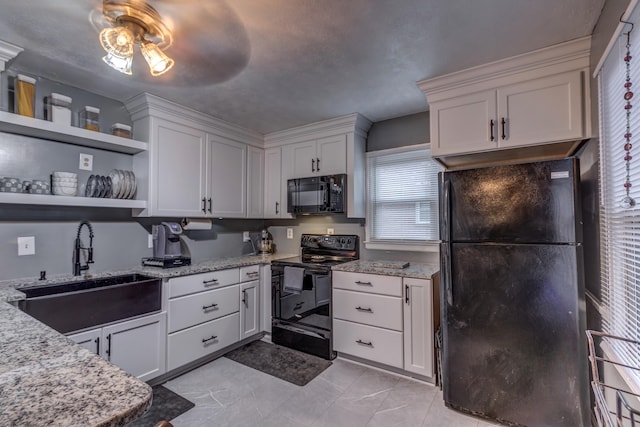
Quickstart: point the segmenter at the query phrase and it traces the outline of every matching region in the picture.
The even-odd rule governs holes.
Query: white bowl
[[[72,178],[77,179],[77,175],[76,173],[66,172],[52,172],[53,177],[58,178]]]
[[[75,187],[65,187],[54,185],[52,188],[52,192],[54,195],[75,196],[76,194],[77,188]]]
[[[77,178],[61,178],[53,177],[52,179],[52,183],[71,183],[75,184],[78,182]]]
[[[73,183],[69,182],[52,182],[53,186],[63,187],[68,188],[77,188],[77,182]]]

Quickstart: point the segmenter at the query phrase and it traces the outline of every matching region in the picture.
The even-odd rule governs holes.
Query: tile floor
[[[175,427],[234,426],[286,427],[290,426],[373,427],[409,426],[424,427],[493,427],[493,424],[449,410],[443,404],[441,391],[433,386],[369,368],[337,358],[330,367],[305,386],[300,387],[222,357],[206,365],[168,382],[164,386],[194,402],[195,407],[171,421]]]

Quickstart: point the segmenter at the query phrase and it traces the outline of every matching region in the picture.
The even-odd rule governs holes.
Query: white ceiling
[[[122,101],[145,91],[261,133],[267,133],[360,111],[373,122],[428,110],[426,99],[416,85],[417,81],[544,47],[591,34],[605,0],[215,0],[148,0],[174,29],[175,44],[166,52],[176,59],[176,65],[166,76],[150,77],[140,53],[134,57],[134,76],[126,76],[106,66],[100,58],[105,54],[99,43],[96,29],[89,17],[93,10],[102,10],[100,0],[1,0],[0,5],[0,39],[25,49],[9,66],[13,69],[54,80]]]

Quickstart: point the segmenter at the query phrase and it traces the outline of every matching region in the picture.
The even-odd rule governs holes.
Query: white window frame
[[[376,240],[372,239],[372,230],[371,232],[372,217],[371,206],[369,198],[369,169],[366,173],[366,216],[365,239],[364,245],[367,249],[422,252],[438,252],[440,240],[418,241],[386,240]],[[399,153],[423,150],[430,150],[430,144],[426,143],[375,151],[366,153],[367,159],[366,163],[368,168],[370,158]],[[416,217],[419,216],[419,202],[416,202]],[[424,201],[429,202],[429,200]]]

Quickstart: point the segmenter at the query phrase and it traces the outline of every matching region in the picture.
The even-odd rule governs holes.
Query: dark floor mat
[[[161,385],[153,386],[153,400],[151,408],[141,417],[128,424],[127,427],[152,427],[162,420],[169,421],[175,418],[195,406],[195,404]]]
[[[245,345],[225,355],[228,358],[242,364],[297,385],[302,386],[306,384],[331,365],[330,361],[285,347],[258,340]]]

